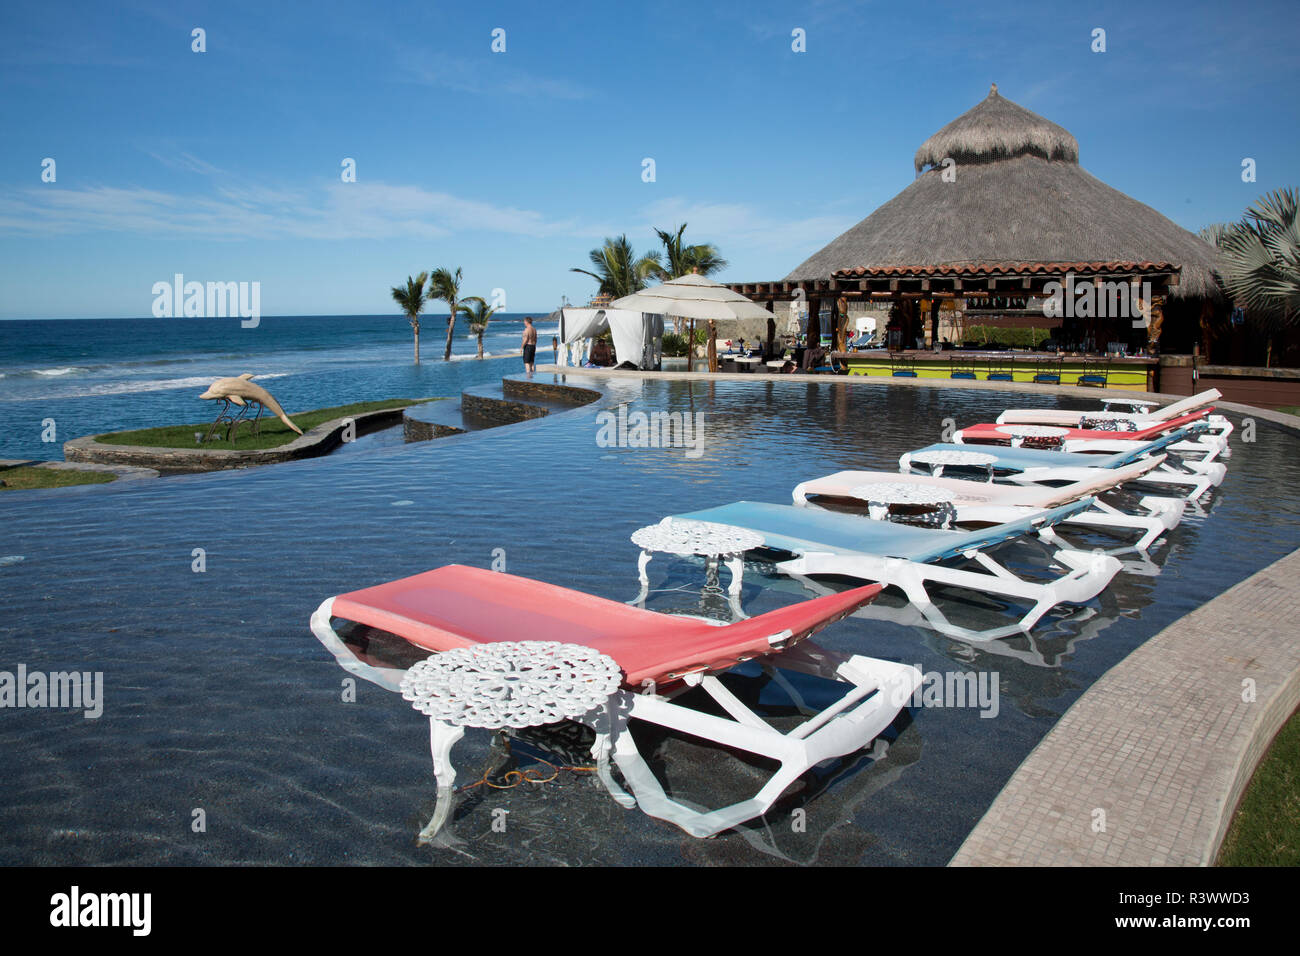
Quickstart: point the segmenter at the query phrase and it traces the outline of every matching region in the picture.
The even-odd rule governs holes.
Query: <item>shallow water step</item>
[[[553,411],[563,411],[575,407],[574,403],[545,397],[507,393],[502,384],[472,386],[463,392],[460,405],[463,411],[481,418],[504,424],[545,417]]]
[[[403,418],[404,440],[408,442],[420,441],[499,426],[506,422],[483,418],[462,409],[459,402],[452,400],[441,400],[407,408]]]
[[[496,383],[473,386],[463,391],[459,402],[443,401],[429,403],[407,409],[404,419],[404,437],[407,442],[419,441],[541,418],[553,413],[572,410],[597,399],[601,393],[589,389],[525,379],[506,379]]]

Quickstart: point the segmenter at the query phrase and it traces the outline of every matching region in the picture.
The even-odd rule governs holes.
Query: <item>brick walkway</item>
[[[1300,551],[1295,551],[1160,632],[1111,669],[1078,700],[1021,765],[949,865],[1212,865],[1253,768],[1300,700]],[[1254,701],[1244,700],[1252,681]]]

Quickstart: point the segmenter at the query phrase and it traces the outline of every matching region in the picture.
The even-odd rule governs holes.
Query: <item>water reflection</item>
[[[604,400],[584,409],[488,432],[255,470],[4,498],[4,554],[25,559],[0,565],[6,608],[0,639],[9,659],[36,670],[104,670],[106,711],[97,722],[30,710],[6,712],[0,742],[10,756],[0,800],[0,863],[465,863],[945,863],[1025,756],[1086,687],[1152,634],[1300,543],[1300,500],[1276,491],[1300,483],[1300,443],[1288,431],[1257,421],[1255,443],[1237,442],[1227,477],[1198,515],[1190,512],[1151,558],[1160,575],[1120,573],[1082,615],[1045,618],[1033,636],[974,647],[900,621],[850,617],[817,636],[830,649],[916,664],[924,671],[997,673],[1002,701],[995,719],[967,707],[916,707],[882,761],[864,755],[803,782],[810,799],[751,828],[702,842],[616,803],[587,775],[479,795],[454,823],[462,852],[416,850],[413,837],[434,807],[426,722],[396,695],[362,684],[352,702],[342,700],[343,673],[307,630],[307,617],[323,598],[452,562],[489,568],[494,549],[504,549],[508,571],[622,601],[637,591],[635,529],[668,515],[744,499],[785,503],[797,482],[841,470],[895,470],[900,453],[941,439],[942,418],[981,422],[1008,405],[1088,408],[1089,404],[1018,393],[773,382],[659,383],[612,377]],[[596,414],[622,400],[644,410],[704,413],[704,455],[691,460],[684,449],[599,448]],[[661,754],[675,786],[708,797],[715,780],[738,787],[748,772],[685,741],[666,740]],[[787,591],[746,567],[744,611],[755,614],[807,597],[794,581]],[[176,836],[176,808],[219,807],[222,821],[200,842]],[[684,561],[652,562],[652,587],[701,589],[700,568]],[[456,749],[467,774],[488,762],[491,736],[471,733]],[[651,609],[695,602],[692,595],[666,591],[649,599]],[[492,831],[493,809],[510,810],[505,834]],[[790,831],[790,811],[807,810],[805,832]],[[206,572],[190,569],[196,546],[207,551]]]

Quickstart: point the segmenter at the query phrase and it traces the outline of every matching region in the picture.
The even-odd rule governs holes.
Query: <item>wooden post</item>
[[[807,331],[807,342],[809,349],[820,341],[820,297],[810,296],[807,301],[809,309]]]
[[[716,325],[714,320],[710,319],[708,322],[708,368],[711,373],[716,373],[719,369],[717,355],[717,340]]]
[[[835,330],[833,342],[833,351],[844,352],[846,348],[845,334],[848,320],[848,306],[846,297],[842,296],[836,300],[836,311],[834,325]]]
[[[1207,363],[1211,361],[1211,326],[1213,319],[1213,307],[1211,301],[1207,296],[1202,302],[1199,321],[1201,341],[1200,350],[1205,356]]]
[[[688,338],[687,363],[687,372],[693,371],[693,356],[695,344],[695,320],[691,319],[689,323]]]
[[[931,299],[930,318],[930,346],[932,349],[939,345],[939,321],[941,300],[935,298]]]
[[[775,321],[772,317],[767,320],[766,333],[766,346],[764,352],[765,356],[769,361],[773,358],[772,354],[775,336]],[[773,312],[774,301],[770,299],[765,302],[765,307],[769,312]]]
[[[1158,352],[1163,319],[1163,307],[1165,299],[1164,295],[1153,295],[1150,307],[1150,319],[1148,329],[1148,351],[1154,354]]]
[[[918,322],[919,300],[912,298],[901,298],[902,316],[902,337],[901,350],[915,350],[916,329]]]

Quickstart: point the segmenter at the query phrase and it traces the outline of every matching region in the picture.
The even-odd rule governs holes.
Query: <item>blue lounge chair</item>
[[[1068,570],[1048,583],[1024,580],[986,554],[987,550],[1011,540],[1046,531],[1069,516],[1093,506],[1092,497],[1074,503],[976,531],[961,531],[918,527],[793,506],[744,501],[664,519],[664,523],[682,520],[715,522],[750,529],[763,536],[766,547],[796,555],[777,564],[779,571],[806,582],[810,575],[840,575],[899,587],[927,623],[943,634],[969,641],[980,642],[1027,633],[1044,614],[1060,603],[1083,603],[1098,594],[1122,566],[1113,556],[1062,549],[1052,551],[1053,563]],[[927,590],[927,583],[946,585],[1033,604],[1014,625],[977,630],[955,625],[935,606]],[[950,566],[944,562],[976,563],[982,570]]]
[[[1200,433],[1200,426],[1175,430],[1150,442],[1090,440],[1076,444],[1087,451],[1074,450],[1058,451],[1000,446],[979,446],[979,451],[996,457],[992,468],[1006,480],[1018,483],[1060,483],[1084,480],[1098,468],[1121,468],[1140,459],[1157,455],[1176,449],[1186,451],[1188,445],[1199,447],[1197,442],[1188,442],[1189,436]],[[1221,483],[1226,473],[1226,466],[1214,459],[1218,453],[1213,446],[1205,446],[1206,456],[1198,460],[1183,456],[1176,464],[1168,460],[1135,480],[1141,482],[1192,488],[1184,497],[1194,500]],[[912,456],[921,451],[972,451],[969,445],[939,443],[904,454],[900,459],[900,472],[913,471]]]

